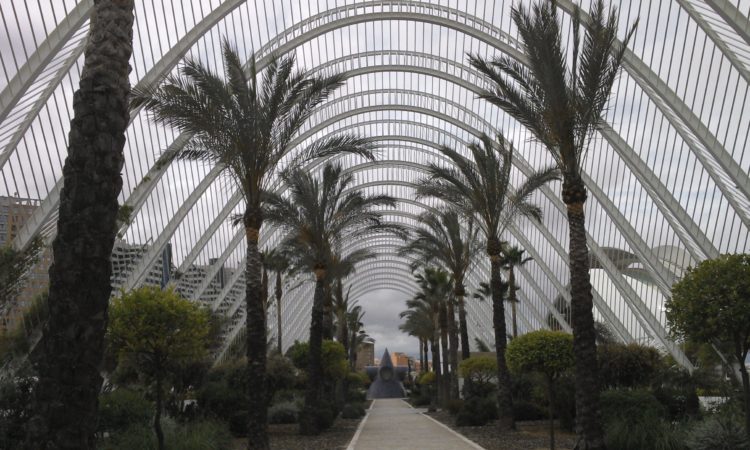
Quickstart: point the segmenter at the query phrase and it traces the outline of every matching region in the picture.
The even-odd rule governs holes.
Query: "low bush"
[[[242,391],[237,391],[225,380],[209,381],[197,392],[197,399],[199,407],[205,415],[227,421],[231,418],[233,414],[239,410],[245,410],[247,403],[246,396],[242,395]]]
[[[451,415],[457,415],[463,406],[464,402],[464,400],[460,399],[451,399],[446,402],[446,408]]]
[[[600,404],[602,417],[605,424],[613,421],[616,419],[626,419],[633,420],[643,417],[664,417],[666,410],[649,390],[619,390],[615,389],[606,391],[601,394]]]
[[[98,427],[100,432],[116,432],[132,426],[138,425],[149,426],[152,417],[154,413],[154,409],[151,403],[147,400],[138,392],[124,388],[120,388],[115,390],[101,395],[99,399],[99,422]]]
[[[629,344],[611,343],[597,347],[597,357],[599,365],[599,371],[603,386],[608,388],[625,387],[630,388],[651,386],[656,382],[659,374],[665,366],[661,353],[656,348],[634,343]]]
[[[231,450],[232,436],[225,424],[213,421],[202,421],[194,422],[184,425],[178,425],[172,420],[164,419],[163,423],[166,447],[171,450]],[[156,450],[158,445],[152,427],[136,424],[115,434],[99,443],[101,450]]]
[[[247,427],[249,419],[248,411],[244,410],[235,412],[229,419],[228,422],[229,429],[232,435],[236,437],[245,437],[247,434]]]
[[[544,408],[536,404],[523,400],[519,400],[513,402],[513,409],[514,419],[517,421],[527,421],[548,419],[548,414]]]
[[[366,401],[366,396],[367,394],[365,390],[360,388],[355,389],[350,389],[347,394],[347,399],[351,402],[362,402]]]
[[[288,424],[297,423],[299,414],[299,409],[296,403],[292,402],[283,402],[271,406],[268,411],[268,421],[272,424]]]
[[[36,381],[34,378],[28,377],[26,378],[18,378],[10,382],[5,382],[0,385],[0,448],[20,448],[25,438],[25,432],[24,428],[31,415],[31,411],[30,407],[32,398],[32,391]]]
[[[347,419],[359,419],[365,415],[365,409],[362,403],[349,403],[344,406],[341,414],[342,418]]]
[[[686,439],[686,445],[689,450],[713,450],[717,449],[726,450],[744,450],[750,448],[750,441],[747,436],[742,422],[732,417],[724,416],[716,416],[697,423],[688,433]]]
[[[482,426],[498,418],[497,408],[494,398],[486,398],[472,397],[465,400],[463,406],[456,417],[456,426]]]
[[[643,416],[634,418],[616,417],[608,422],[605,427],[605,437],[606,447],[613,450],[628,450],[632,449],[645,450],[681,450],[685,447],[682,438],[682,433],[667,422],[657,416]],[[721,447],[711,447],[716,450]]]

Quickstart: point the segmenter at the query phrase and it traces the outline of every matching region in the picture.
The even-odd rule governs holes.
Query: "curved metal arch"
[[[718,15],[722,17],[727,24],[750,46],[750,20],[736,7],[727,0],[704,0]]]

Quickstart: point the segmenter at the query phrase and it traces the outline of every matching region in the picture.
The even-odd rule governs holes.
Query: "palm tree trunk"
[[[442,404],[443,404],[450,399],[451,374],[449,368],[449,362],[450,356],[448,339],[447,314],[445,305],[442,305],[440,309],[440,325],[442,365],[442,382],[441,386],[442,392]]]
[[[307,435],[317,435],[320,431],[317,420],[318,410],[321,406],[323,377],[322,355],[323,328],[325,293],[325,269],[316,269],[316,284],[311,317],[309,349],[308,376],[304,407],[300,419],[300,434]]]
[[[423,350],[424,356],[424,363],[422,371],[424,372],[428,372],[429,370],[428,349],[428,340],[424,338],[423,346],[424,352]]]
[[[456,294],[456,299],[458,304],[459,320],[459,325],[461,337],[461,360],[466,359],[470,357],[470,345],[469,341],[465,307],[464,298],[464,293],[463,288],[457,296]]]
[[[423,339],[420,337],[418,338],[419,344],[419,353],[420,369],[420,373],[425,371],[424,370],[424,343]]]
[[[248,443],[248,450],[260,449],[265,450],[269,448],[267,429],[267,412],[266,383],[266,324],[265,311],[262,290],[262,266],[261,257],[258,247],[258,240],[260,225],[255,223],[251,220],[246,220],[247,251],[246,264],[246,308],[248,383]],[[251,216],[246,213],[246,217]]]
[[[565,177],[563,185],[563,199],[566,204],[569,223],[569,258],[571,282],[571,323],[573,331],[573,342],[575,357],[575,383],[577,419],[577,431],[583,439],[583,448],[592,449],[604,448],[603,432],[599,416],[599,385],[596,349],[596,338],[593,314],[593,301],[589,271],[589,257],[586,237],[584,207],[586,196],[586,189],[580,178]]]
[[[442,393],[440,387],[442,384],[441,360],[439,344],[439,333],[436,325],[434,334],[431,343],[432,364],[435,375],[435,380],[431,398],[431,408],[435,408],[437,403],[441,402],[443,400],[441,397]]]
[[[329,340],[333,339],[333,335],[332,296],[330,284],[326,280],[324,286],[323,318],[323,339]]]
[[[264,316],[267,321],[267,315],[269,303],[268,286],[269,281],[268,278],[268,273],[266,268],[264,264],[262,271],[261,286],[261,292],[263,303]]]
[[[509,271],[509,301],[511,305],[512,315],[512,335],[514,339],[518,336],[517,321],[517,306],[516,287],[514,271],[512,265]]]
[[[458,372],[457,368],[458,364],[458,343],[459,339],[456,327],[455,312],[453,302],[449,301],[447,309],[447,317],[450,351],[449,349],[451,375],[450,380],[450,397],[456,400],[459,396],[458,377]]]
[[[506,362],[505,353],[507,345],[506,326],[504,308],[504,304],[502,296],[502,281],[500,275],[500,254],[498,245],[498,252],[490,252],[491,266],[491,288],[493,307],[493,324],[495,336],[495,341],[496,355],[498,370],[498,388],[497,395],[499,419],[498,425],[502,431],[515,429],[511,391],[511,382],[509,373]]]
[[[276,302],[277,324],[277,345],[279,353],[283,355],[282,338],[282,279],[281,272],[276,272],[276,283],[275,290]]]
[[[35,415],[27,428],[27,443],[30,448],[93,449],[97,420],[97,402],[102,380],[100,374],[110,294],[111,252],[114,245],[119,194],[122,187],[123,148],[125,143],[125,130],[128,124],[129,62],[132,52],[134,0],[95,0],[79,87],[73,98],[74,116],[70,126],[68,155],[63,170],[64,185],[61,194],[56,238],[52,244],[54,261],[49,271],[49,318],[33,359],[38,371],[39,381],[35,389],[34,402]]]

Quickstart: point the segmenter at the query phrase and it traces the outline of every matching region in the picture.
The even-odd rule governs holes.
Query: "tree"
[[[466,218],[475,218],[486,240],[486,252],[490,260],[491,286],[493,309],[493,325],[495,333],[495,345],[498,363],[498,386],[497,397],[500,429],[515,429],[512,405],[510,378],[505,361],[506,335],[505,315],[503,301],[503,284],[500,274],[503,244],[499,238],[507,226],[519,217],[541,220],[542,210],[530,201],[531,195],[542,185],[557,178],[558,170],[550,168],[533,173],[515,190],[510,185],[511,165],[514,149],[500,134],[495,143],[488,135],[481,135],[480,141],[469,146],[473,161],[445,146],[440,151],[452,162],[452,166],[440,166],[433,163],[429,166],[427,178],[420,181],[417,191],[418,197],[435,197],[444,201],[457,210]]]
[[[517,373],[532,372],[539,372],[546,378],[549,412],[550,450],[554,450],[555,446],[554,428],[555,406],[555,388],[556,378],[574,366],[573,343],[573,336],[564,332],[545,330],[540,330],[520,336],[510,342],[507,353],[508,364],[512,371]]]
[[[584,448],[595,449],[604,447],[603,433],[598,413],[599,395],[589,257],[586,238],[584,207],[588,192],[581,176],[582,165],[592,136],[603,124],[602,112],[607,103],[628,44],[636,28],[636,23],[626,33],[621,46],[616,44],[619,18],[615,6],[607,12],[603,0],[593,2],[584,38],[580,39],[581,11],[576,7],[572,15],[572,57],[568,56],[563,41],[556,3],[542,0],[527,10],[521,3],[513,7],[511,14],[528,60],[525,64],[510,57],[496,57],[491,62],[475,55],[469,55],[471,65],[491,79],[493,88],[482,93],[480,97],[499,107],[525,127],[546,147],[563,176],[562,199],[566,206],[569,225],[569,256],[572,305],[572,323],[576,361],[575,375],[577,415]]]
[[[346,315],[347,327],[349,332],[348,345],[350,370],[354,371],[356,367],[358,349],[363,343],[365,339],[369,337],[363,328],[364,325],[362,321],[365,313],[360,305],[352,305]]]
[[[442,211],[436,214],[429,212],[420,215],[420,222],[422,226],[414,230],[414,235],[399,251],[399,255],[411,255],[416,256],[415,261],[423,261],[427,263],[437,262],[446,270],[450,272],[453,279],[455,301],[458,306],[462,359],[467,359],[470,355],[464,298],[466,294],[464,280],[482,249],[478,236],[479,230],[474,225],[473,220],[469,220],[466,230],[462,231],[459,215],[454,211]],[[454,350],[457,345],[451,349],[451,361],[454,371],[457,369],[457,358]],[[452,317],[452,303],[449,307],[449,318]]]
[[[300,418],[300,430],[302,434],[318,434],[320,430],[316,415],[317,405],[321,403],[322,385],[321,350],[324,328],[324,315],[325,287],[329,267],[334,263],[333,258],[342,247],[345,240],[356,240],[374,233],[401,232],[399,228],[382,222],[383,213],[373,210],[377,207],[395,207],[395,199],[385,195],[366,195],[359,190],[353,189],[354,175],[344,172],[340,165],[327,163],[322,171],[322,176],[318,178],[305,171],[297,169],[283,172],[281,178],[291,191],[289,197],[269,193],[267,197],[267,207],[264,213],[269,222],[282,228],[285,233],[282,244],[293,257],[293,267],[315,274],[316,285],[313,302],[310,330],[310,360],[305,405]],[[370,254],[368,250],[356,250],[350,254]]]
[[[746,425],[746,431],[750,437],[750,379],[745,363],[750,345],[750,254],[745,254],[721,255],[715,259],[702,261],[697,267],[688,269],[683,278],[672,286],[672,298],[667,300],[665,304],[666,317],[672,333],[677,337],[705,343],[716,341],[731,345],[741,374],[744,393]]]
[[[428,364],[428,352],[427,345],[431,340],[433,333],[433,322],[429,315],[420,313],[416,309],[401,313],[401,317],[407,319],[398,326],[401,331],[417,338],[419,342],[420,354],[420,367],[422,373],[427,372]]]
[[[121,363],[127,359],[141,374],[154,381],[155,414],[153,425],[160,450],[164,449],[164,437],[161,425],[161,418],[165,388],[164,383],[177,367],[204,358],[207,354],[207,346],[210,329],[208,313],[196,304],[181,297],[171,289],[164,291],[156,287],[143,287],[116,298],[112,303],[110,314],[110,322],[107,336]]]
[[[275,273],[275,290],[277,325],[277,348],[280,354],[282,352],[282,298],[283,294],[282,275],[289,270],[290,266],[288,255],[284,254],[283,250],[279,248],[270,251],[265,255],[264,262],[264,267]]]
[[[73,112],[68,143],[68,154],[63,169],[63,187],[61,192],[56,237],[52,245],[54,261],[49,271],[49,319],[33,359],[36,364],[39,380],[34,392],[34,416],[28,428],[27,445],[32,448],[94,449],[98,396],[102,381],[100,371],[111,286],[110,282],[111,270],[110,256],[115,240],[118,199],[122,186],[121,173],[124,161],[125,130],[129,121],[128,107],[130,60],[132,49],[134,0],[94,0],[79,87],[73,97]]]
[[[508,300],[511,306],[512,316],[512,334],[513,338],[518,337],[517,324],[517,306],[518,300],[515,293],[518,289],[515,279],[515,267],[520,267],[533,259],[524,257],[525,250],[515,246],[507,246],[503,251],[503,256],[502,265],[504,270],[508,271]]]
[[[260,82],[254,57],[250,57],[247,73],[235,48],[226,39],[223,43],[224,78],[212,72],[208,66],[192,59],[186,59],[177,75],[170,75],[162,85],[139,90],[135,94],[134,105],[143,105],[151,114],[154,121],[191,134],[190,140],[179,152],[165,157],[205,161],[223,168],[242,192],[246,204],[241,220],[246,236],[246,333],[249,386],[265,386],[267,344],[262,283],[262,264],[258,244],[259,233],[264,222],[263,205],[265,196],[284,156],[291,151],[292,140],[313,110],[344,82],[343,76],[307,77],[295,68],[295,56],[273,57],[267,66]],[[370,156],[372,141],[350,135],[332,134],[317,140],[299,151],[290,163],[293,168],[303,161],[345,152]],[[267,432],[267,414],[263,389],[251,389],[249,397],[248,449],[265,449],[269,448]]]
[[[325,286],[324,319],[324,339],[333,339],[334,335],[334,320],[336,312],[336,306],[333,302],[338,302],[338,306],[339,310],[346,310],[346,305],[343,304],[343,280],[355,272],[356,265],[367,260],[375,258],[377,254],[367,249],[362,250],[342,255],[339,251],[334,251],[327,269],[327,273]]]

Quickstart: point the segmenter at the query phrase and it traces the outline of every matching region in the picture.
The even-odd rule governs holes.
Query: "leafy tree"
[[[315,416],[317,407],[321,402],[323,376],[321,362],[321,348],[324,331],[324,310],[326,279],[334,257],[346,239],[355,240],[374,233],[400,233],[400,228],[382,222],[383,213],[373,209],[380,206],[395,207],[395,201],[392,197],[384,195],[369,196],[356,189],[350,189],[354,183],[354,175],[344,172],[341,166],[327,163],[322,171],[322,176],[318,178],[305,171],[298,169],[282,172],[282,180],[289,187],[291,195],[287,198],[277,194],[268,194],[264,214],[268,221],[282,228],[286,233],[282,245],[294,256],[293,265],[300,271],[313,272],[316,281],[310,329],[310,355],[305,403],[300,420],[300,431],[304,434],[318,434],[320,430]],[[368,249],[351,252],[360,255],[370,254]]]
[[[204,161],[222,167],[230,176],[245,197],[245,210],[240,220],[245,230],[247,248],[246,263],[246,344],[249,384],[262,387],[265,383],[267,348],[261,255],[258,245],[259,234],[265,218],[263,212],[264,198],[284,156],[290,151],[293,138],[307,120],[312,110],[344,83],[344,76],[308,77],[296,69],[294,55],[272,58],[262,75],[258,74],[255,60],[251,55],[247,72],[240,56],[229,42],[223,41],[224,78],[199,61],[187,59],[176,75],[170,75],[162,85],[135,91],[134,105],[142,105],[151,112],[154,121],[191,134],[190,140],[180,151],[166,157]],[[293,167],[306,160],[347,152],[370,156],[372,141],[350,135],[332,134],[315,141],[299,151],[290,163]],[[261,389],[250,390],[249,403],[248,448],[269,449],[265,397]]]
[[[517,286],[515,276],[515,268],[522,266],[532,260],[530,257],[526,258],[524,256],[525,250],[515,246],[506,246],[503,251],[503,258],[502,263],[503,269],[508,271],[508,300],[511,306],[512,316],[512,334],[513,338],[518,337],[517,316],[517,306],[518,300],[516,296],[516,292],[519,288]]]
[[[345,354],[343,347],[340,343],[330,340],[324,340],[322,343],[321,361],[324,377],[329,380],[334,380],[342,379],[349,372]],[[296,341],[288,350],[286,354],[296,368],[305,371],[309,370],[310,350],[310,346],[309,342],[300,342]]]
[[[564,46],[556,2],[541,0],[528,9],[520,3],[512,8],[511,14],[528,60],[525,64],[508,56],[496,57],[490,62],[477,55],[469,55],[470,64],[491,79],[493,87],[479,96],[499,107],[525,127],[546,147],[563,176],[562,198],[567,207],[569,227],[569,253],[572,305],[572,323],[576,361],[576,402],[583,446],[590,449],[604,448],[602,427],[598,415],[599,394],[591,285],[589,271],[590,265],[586,237],[584,206],[588,193],[580,173],[592,135],[603,125],[602,112],[607,103],[623,57],[637,25],[627,30],[621,46],[616,46],[619,18],[615,6],[607,12],[603,0],[593,2],[584,38],[580,39],[581,11],[576,7],[572,16],[572,59]]]
[[[540,330],[520,336],[510,342],[507,353],[508,364],[512,371],[517,373],[530,372],[536,372],[542,374],[546,379],[549,409],[550,448],[554,450],[555,446],[554,426],[555,408],[555,388],[556,378],[574,366],[573,341],[573,336],[559,331]]]
[[[750,379],[745,363],[750,346],[750,254],[736,254],[734,255],[723,255],[715,259],[703,261],[696,268],[689,268],[682,279],[673,285],[672,298],[667,300],[665,307],[666,317],[672,333],[677,337],[706,343],[714,341],[731,344],[741,374],[744,393],[746,424],[746,431],[750,438]]]
[[[111,293],[111,254],[115,239],[118,200],[122,187],[123,152],[126,128],[129,122],[128,97],[130,91],[129,78],[132,49],[134,0],[96,0],[93,7],[78,90],[74,92],[67,155],[63,169],[56,237],[52,245],[54,262],[49,271],[49,303],[50,319],[34,352],[39,382],[34,392],[34,418],[28,427],[27,444],[30,448],[94,449],[97,417],[97,400],[102,381],[99,369],[102,362],[108,305]]]
[[[181,297],[171,289],[164,291],[156,287],[143,287],[118,297],[111,304],[108,338],[120,359],[133,364],[142,375],[154,381],[155,414],[154,419],[154,428],[160,449],[164,449],[164,436],[161,425],[161,419],[165,382],[175,368],[186,363],[204,358],[207,353],[207,343],[210,329],[208,314],[196,304]]]
[[[506,329],[503,296],[505,288],[500,275],[503,244],[499,238],[508,225],[520,217],[541,220],[542,210],[530,201],[531,195],[544,184],[558,177],[556,169],[549,168],[532,174],[515,190],[509,185],[514,148],[499,134],[495,143],[488,135],[481,135],[480,142],[469,145],[472,160],[449,148],[443,147],[440,151],[454,164],[448,167],[432,163],[428,170],[429,176],[420,182],[416,192],[419,197],[433,197],[443,200],[467,218],[474,218],[485,238],[487,254],[490,260],[490,280],[493,308],[493,325],[495,333],[495,347],[498,363],[498,392],[497,397],[500,429],[515,429],[513,414],[510,378],[505,361]]]
[[[418,338],[420,351],[420,364],[422,373],[427,372],[428,366],[428,351],[427,344],[431,341],[433,333],[433,323],[431,317],[427,314],[415,309],[400,313],[401,317],[407,319],[399,325],[399,329],[407,334]]]
[[[495,387],[493,383],[497,373],[497,362],[494,357],[486,356],[473,356],[462,361],[459,366],[458,371],[459,375],[465,380],[464,389],[464,394],[466,398],[474,396],[486,397],[490,396]]]
[[[482,245],[479,240],[479,229],[474,226],[473,220],[469,220],[466,231],[462,230],[459,215],[454,211],[442,211],[436,214],[429,212],[422,214],[419,221],[422,226],[414,230],[413,235],[399,251],[400,255],[411,255],[416,257],[415,261],[430,263],[436,262],[449,272],[453,278],[455,302],[458,306],[462,359],[467,359],[470,355],[464,298],[466,294],[464,280],[467,274],[471,269],[482,249]],[[452,351],[451,361],[455,371],[457,359]],[[412,270],[417,267],[412,263]],[[449,310],[454,309],[451,303]],[[452,317],[451,310],[448,316]]]

